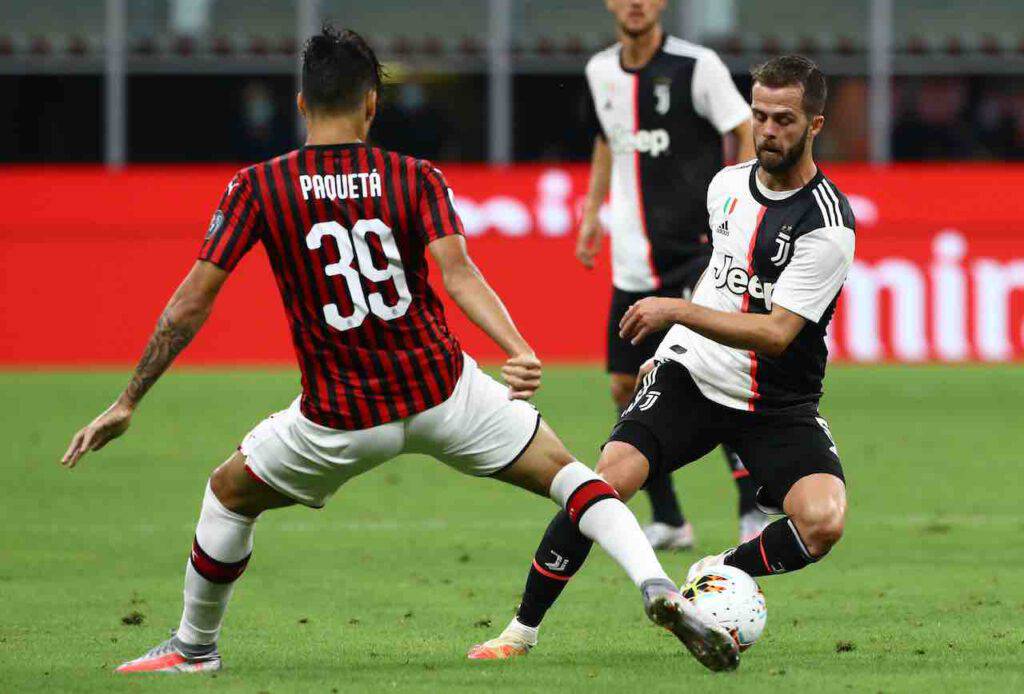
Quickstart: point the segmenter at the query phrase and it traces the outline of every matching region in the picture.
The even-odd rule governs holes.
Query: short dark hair
[[[827,95],[827,87],[824,75],[813,61],[801,55],[792,54],[773,58],[751,70],[754,82],[770,88],[778,88],[799,85],[803,87],[803,96],[802,103],[805,112],[812,115],[821,115],[824,111]]]
[[[332,112],[349,111],[358,107],[366,93],[375,89],[379,90],[384,76],[384,71],[372,48],[358,33],[347,29],[339,30],[325,23],[319,33],[307,39],[302,52],[301,88],[307,105],[312,109]]]

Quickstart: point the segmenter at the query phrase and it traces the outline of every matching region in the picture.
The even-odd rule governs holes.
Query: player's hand
[[[502,376],[509,387],[509,398],[527,400],[533,396],[540,387],[541,383],[542,368],[540,360],[532,353],[509,357],[501,370]]]
[[[649,335],[659,332],[677,321],[677,317],[689,302],[683,299],[648,297],[633,304],[626,312],[620,322],[620,337],[634,345],[638,344]]]
[[[602,230],[598,218],[584,218],[579,229],[575,254],[578,260],[588,269],[593,269],[602,241]]]
[[[88,425],[76,433],[62,459],[61,464],[68,468],[73,468],[85,453],[99,450],[109,442],[123,434],[129,427],[133,410],[125,405],[115,402],[107,410],[97,417]]]

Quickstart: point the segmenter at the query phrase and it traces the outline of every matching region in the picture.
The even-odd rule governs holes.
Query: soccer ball
[[[759,639],[765,627],[767,615],[765,597],[754,579],[742,570],[731,566],[719,565],[708,568],[682,589],[682,595],[707,614],[711,616],[734,637],[741,651],[749,648]]]

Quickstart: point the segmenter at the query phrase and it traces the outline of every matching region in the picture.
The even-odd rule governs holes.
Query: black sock
[[[810,556],[803,542],[791,521],[786,516],[769,524],[759,536],[735,548],[725,560],[725,564],[739,568],[753,577],[784,573],[798,570],[817,560]]]
[[[653,469],[647,482],[646,488],[652,507],[652,516],[654,521],[676,527],[680,527],[685,524],[686,520],[678,500],[669,474],[658,469]]]
[[[582,535],[565,510],[560,510],[549,525],[536,552],[527,580],[521,603],[517,611],[517,620],[527,626],[538,627],[547,611],[557,599],[570,579],[581,568],[594,542]]]
[[[757,485],[750,475],[736,451],[723,443],[722,449],[737,487],[739,504],[738,513],[741,517],[748,512],[757,509],[755,500]]]

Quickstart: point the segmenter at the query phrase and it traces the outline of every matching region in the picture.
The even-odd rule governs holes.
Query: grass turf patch
[[[286,406],[299,386],[292,371],[175,371],[147,397],[128,434],[68,473],[56,464],[72,433],[109,402],[126,380],[125,373],[0,372],[5,404],[0,429],[8,453],[1,461],[0,548],[0,691],[407,691],[708,690],[719,692],[813,688],[818,691],[1024,690],[1024,557],[1020,552],[1023,431],[1018,400],[1024,389],[1024,370],[1010,367],[832,368],[822,411],[830,420],[849,482],[850,508],[846,537],[828,559],[798,574],[761,580],[769,605],[768,628],[734,675],[708,674],[667,635],[646,623],[636,589],[599,550],[569,587],[543,627],[539,647],[526,659],[505,663],[472,663],[463,659],[467,646],[496,634],[512,615],[536,543],[554,510],[552,503],[491,481],[462,477],[431,460],[409,455],[344,486],[323,511],[296,508],[268,513],[257,524],[255,553],[228,613],[221,645],[226,670],[215,676],[129,678],[112,675],[111,668],[162,640],[179,619],[182,573],[206,476],[263,415]],[[578,457],[592,465],[612,421],[605,376],[594,368],[552,367],[536,403]],[[696,552],[661,556],[670,572],[681,577],[692,560],[736,542],[735,496],[721,454],[716,452],[674,476],[699,539]],[[630,504],[642,519],[649,514],[644,498]]]

